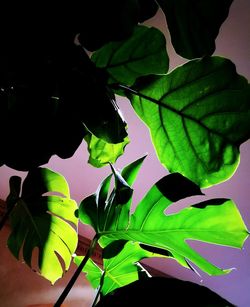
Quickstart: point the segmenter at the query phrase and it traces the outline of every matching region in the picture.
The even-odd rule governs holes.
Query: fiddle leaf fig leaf
[[[131,242],[131,241],[123,243],[121,251],[117,254],[115,256],[106,258],[110,251],[112,252],[114,245],[120,244],[120,241],[115,241],[108,246],[104,249],[103,258],[104,256],[103,265],[103,269],[99,268],[90,258],[87,263],[88,265],[82,271],[87,273],[86,278],[90,281],[91,285],[95,288],[99,285],[101,285],[101,293],[105,295],[111,292],[116,289],[124,286],[139,279],[141,274],[142,274],[146,271],[139,263],[140,260],[151,257],[157,257],[158,255],[148,251],[141,248],[137,242]],[[80,264],[83,258],[82,256],[77,256],[73,261],[78,265]],[[103,278],[103,281],[100,280]]]
[[[125,147],[129,142],[129,138],[127,137],[124,138],[123,142],[115,144],[109,143],[108,144],[105,140],[101,139],[90,133],[88,133],[84,138],[88,145],[88,150],[90,155],[89,158],[88,163],[95,167],[99,168],[105,166],[110,163],[115,163],[118,158],[122,155],[123,155]]]
[[[133,95],[129,96],[133,106],[138,115],[150,129],[152,140],[161,163],[171,172],[179,172],[193,181],[201,187],[205,188],[224,181],[230,178],[236,170],[239,163],[239,145],[249,138],[250,132],[249,128],[250,116],[249,108],[250,94],[250,87],[246,79],[236,73],[235,66],[230,60],[218,57],[207,57],[200,60],[193,60],[176,69],[167,75],[153,78],[151,84],[148,79],[145,87],[141,81]]]
[[[136,79],[142,76],[153,74],[164,74],[168,72],[169,61],[166,49],[166,43],[164,35],[158,29],[144,26],[136,26],[132,36],[125,40],[117,42],[112,42],[107,44],[92,55],[92,59],[97,67],[106,69],[111,77],[107,80],[109,84],[116,83],[124,84],[129,86],[133,85]]]
[[[71,199],[67,182],[63,176],[47,168],[37,168],[29,172],[23,183],[22,190],[22,194],[17,201],[16,205],[11,214],[10,220],[12,231],[8,239],[8,246],[13,255],[19,260],[20,254],[27,265],[36,271],[36,266],[32,260],[34,249],[38,247],[38,263],[39,273],[53,284],[64,274],[63,266],[67,271],[71,262],[71,257],[76,249],[78,240],[77,231],[78,220],[74,213],[78,208],[76,202]],[[63,265],[61,263],[62,259]]]
[[[185,208],[174,214],[166,214],[165,210],[179,200],[191,196],[202,194],[198,186],[180,174],[171,174],[164,177],[155,184],[138,204],[135,211],[132,215],[126,214],[129,207],[123,206],[113,206],[108,204],[110,200],[107,201],[106,208],[114,208],[113,212],[112,219],[101,228],[99,228],[91,221],[98,230],[99,244],[104,248],[116,240],[122,240],[136,242],[142,244],[142,248],[148,251],[144,246],[150,246],[152,251],[156,251],[163,256],[168,256],[173,258],[186,268],[192,268],[191,262],[208,274],[213,275],[222,275],[230,272],[230,269],[221,269],[214,265],[204,258],[192,248],[188,244],[187,240],[197,240],[208,243],[233,247],[237,248],[241,248],[249,233],[234,202],[228,199],[211,199]],[[81,216],[87,216],[88,212],[85,205],[80,205],[80,220],[84,223],[87,219],[82,219]],[[107,214],[104,209],[104,214],[106,219],[110,218],[110,209]],[[115,189],[110,195],[114,198]],[[99,211],[96,206],[94,210]],[[125,212],[123,215],[123,208],[125,208]],[[166,250],[167,254],[161,251]]]
[[[172,43],[176,52],[183,57],[190,59],[212,54],[215,49],[215,40],[219,32],[220,27],[227,17],[228,15],[230,6],[233,0],[191,0],[157,0],[165,15],[170,33]]]

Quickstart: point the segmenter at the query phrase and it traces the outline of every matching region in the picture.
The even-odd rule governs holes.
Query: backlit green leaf
[[[82,200],[79,209],[79,217],[82,223],[92,226],[95,230],[97,234],[104,230],[111,227],[115,228],[119,226],[120,227],[124,227],[128,224],[129,218],[129,213],[132,200],[132,195],[130,186],[132,186],[135,180],[139,170],[144,160],[145,156],[128,165],[122,170],[121,174],[116,170],[113,169],[113,174],[104,179],[100,185],[95,193]],[[119,196],[117,199],[116,194],[121,193],[121,189],[125,188],[130,191],[128,200],[127,198],[125,203],[119,203]],[[109,194],[111,176],[114,176],[116,181],[118,181],[118,176],[120,183],[119,186],[116,182],[116,186]]]
[[[198,240],[204,242],[232,247],[241,248],[249,234],[236,206],[232,200],[224,199],[213,199],[196,204],[185,208],[176,213],[166,214],[165,210],[179,200],[189,196],[201,194],[200,188],[186,178],[179,174],[171,174],[164,177],[153,186],[137,206],[135,212],[131,215],[127,214],[128,208],[125,206],[115,207],[112,217],[112,222],[106,223],[104,227],[98,231],[99,242],[102,247],[107,246],[116,240],[123,240],[141,243],[150,247],[157,248],[157,253],[164,255],[161,250],[167,251],[167,255],[175,259],[182,265],[186,267],[192,268],[189,262],[193,263],[205,272],[211,275],[219,275],[229,273],[230,269],[223,270],[217,267],[204,258],[192,248],[188,244],[188,240]],[[80,206],[80,212],[85,215],[89,214],[84,206]],[[107,208],[110,207],[107,200]]]
[[[92,59],[95,63],[97,67],[106,69],[110,75],[108,83],[119,83],[127,85],[132,85],[138,77],[139,77],[151,74],[163,74],[167,72],[169,62],[166,50],[166,43],[164,35],[157,28],[149,28],[145,26],[137,26],[132,36],[126,40],[109,43],[93,54]]]
[[[87,274],[86,277],[91,284],[94,289],[98,288],[99,284],[100,286],[101,277],[103,273],[103,271],[90,257],[86,263],[84,267],[83,272]],[[84,256],[77,256],[75,257],[74,258],[74,263],[78,266],[79,266],[84,258]]]
[[[172,42],[176,52],[183,57],[190,59],[212,54],[215,49],[215,40],[218,34],[221,25],[227,17],[232,0],[159,0],[158,2],[166,16],[167,22],[171,37]]]
[[[101,293],[105,295],[120,287],[124,286],[139,279],[141,274],[145,271],[141,265],[137,262],[145,258],[154,257],[160,256],[153,253],[145,250],[140,247],[138,243],[134,242],[124,242],[126,243],[118,254],[113,257],[106,258],[105,256],[109,251],[114,249],[114,244],[120,243],[116,241],[104,250],[104,254],[103,269],[99,268],[91,259],[87,261],[87,266],[84,267],[83,272],[87,273],[86,277],[90,282],[95,289],[100,283],[101,287]],[[78,255],[73,261],[78,265],[80,264],[83,257]],[[101,277],[103,273],[103,280],[101,283]]]
[[[65,178],[49,169],[45,168],[39,168],[29,172],[23,184],[22,194],[11,214],[10,219],[12,231],[8,239],[8,246],[13,255],[17,258],[22,257],[26,264],[35,270],[38,264],[39,273],[53,284],[58,279],[64,274],[63,266],[67,271],[71,261],[71,256],[76,250],[78,240],[77,231],[78,220],[75,215],[75,212],[78,208],[76,202],[70,198],[69,189]],[[38,263],[35,264],[32,259],[35,248],[38,248]]]
[[[195,182],[201,187],[207,187],[224,181],[232,176],[239,163],[239,145],[249,138],[250,132],[249,128],[250,116],[249,108],[250,96],[250,87],[246,79],[236,73],[234,64],[228,60],[218,57],[207,57],[203,59],[191,61],[165,76],[152,78],[151,83],[145,83],[141,82],[137,89],[137,95],[130,96],[134,108],[137,113],[150,129],[152,139],[160,161],[171,172],[178,172]]]
[[[123,142],[115,144],[104,142],[106,141],[98,138],[94,135],[90,133],[88,133],[84,138],[88,145],[88,150],[90,155],[89,158],[88,163],[95,167],[101,167],[105,166],[110,163],[115,163],[118,158],[122,155],[123,155],[125,147],[129,142],[129,141],[128,137],[125,137]]]

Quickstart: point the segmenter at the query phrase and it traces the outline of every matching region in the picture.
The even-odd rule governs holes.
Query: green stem
[[[97,303],[100,293],[100,291],[101,291],[104,279],[105,272],[103,272],[103,273],[100,280],[100,285],[99,285],[97,293],[93,302],[92,307],[95,307]]]
[[[57,307],[61,306],[68,294],[72,288],[83,269],[88,260],[91,256],[94,251],[95,248],[98,241],[99,237],[98,235],[95,235],[85,256],[79,266],[70,280],[62,293],[55,304],[54,303],[54,307]]]

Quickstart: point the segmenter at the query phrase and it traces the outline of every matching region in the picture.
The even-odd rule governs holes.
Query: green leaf
[[[166,76],[151,78],[151,83],[146,80],[139,85],[130,97],[133,107],[137,113],[150,129],[152,139],[160,161],[171,172],[179,172],[204,188],[224,181],[232,176],[239,163],[239,145],[249,138],[249,126],[250,118],[249,113],[250,87],[246,79],[236,73],[235,66],[231,61],[218,57],[207,57],[200,60],[193,60],[178,68]]]
[[[131,204],[132,198],[132,190],[130,186],[132,186],[135,180],[139,170],[145,158],[145,156],[141,158],[128,165],[122,170],[121,174],[113,168],[113,173],[104,179],[100,185],[95,193],[82,200],[80,204],[79,211],[79,217],[82,223],[87,224],[93,227],[97,234],[104,230],[108,228],[112,225],[115,227],[123,225],[125,226],[128,224],[129,216],[129,212]],[[115,195],[120,193],[124,188],[128,191],[129,197],[126,197],[126,202],[119,203],[120,198]],[[109,195],[110,182],[112,174],[115,178],[116,183],[116,190],[115,187]]]
[[[215,40],[219,32],[219,30],[222,24],[227,17],[232,0],[157,0],[162,9],[166,17],[169,30],[171,36],[171,40],[176,52],[183,57],[190,59],[212,54],[215,49]]]
[[[94,135],[90,133],[88,133],[84,138],[88,145],[88,150],[90,155],[89,158],[88,163],[95,167],[101,167],[105,166],[110,163],[115,163],[118,158],[122,155],[123,155],[125,147],[129,142],[129,138],[125,137],[123,142],[115,144],[105,142],[104,140],[98,138]]]
[[[158,255],[151,252],[145,250],[140,247],[138,243],[134,242],[123,242],[115,241],[109,246],[104,249],[104,254],[103,269],[99,268],[91,259],[87,261],[87,266],[84,267],[83,272],[87,273],[86,277],[94,288],[101,284],[101,293],[105,295],[120,287],[124,286],[139,279],[141,274],[146,270],[137,262],[145,258],[153,257],[157,257]],[[117,244],[120,245],[122,242],[122,248],[119,253],[112,257],[106,257],[109,253],[113,251]],[[78,266],[83,258],[83,257],[78,256],[73,260]],[[102,284],[101,281],[101,277],[103,273],[103,279]]]
[[[91,284],[94,289],[97,289],[99,286],[101,281],[101,277],[103,273],[103,271],[90,257],[86,263],[83,269],[83,272],[87,274],[86,277]],[[78,266],[79,266],[84,258],[84,256],[75,256],[73,262]]]
[[[93,54],[92,59],[95,63],[97,67],[106,69],[110,75],[108,82],[110,84],[115,83],[119,83],[127,85],[133,85],[136,79],[139,77],[151,74],[163,74],[168,71],[169,59],[166,50],[166,43],[164,35],[157,28],[149,28],[145,26],[137,26],[132,36],[126,40],[109,43]]]
[[[213,199],[188,207],[173,214],[165,214],[165,210],[176,201],[188,196],[200,194],[198,187],[191,187],[192,183],[184,177],[179,175],[178,181],[183,188],[183,192],[178,196],[178,184],[175,188],[176,192],[172,193],[173,184],[171,184],[172,179],[177,185],[176,174],[171,174],[163,178],[153,186],[138,205],[126,227],[114,227],[115,222],[107,228],[99,233],[100,238],[99,242],[103,248],[115,240],[125,240],[135,242],[139,242],[150,246],[169,251],[171,255],[181,264],[187,267],[189,262],[193,263],[209,275],[219,275],[229,273],[230,269],[224,270],[217,267],[204,258],[187,244],[187,240],[197,240],[214,244],[241,248],[244,242],[248,236],[248,232],[244,223],[236,206],[232,200],[224,199]]]
[[[30,171],[24,181],[22,189],[22,194],[11,214],[10,219],[12,231],[8,239],[8,246],[13,255],[17,258],[22,257],[27,264],[36,271],[36,265],[33,260],[33,253],[35,248],[39,249],[38,258],[38,264],[39,272],[42,276],[51,281],[52,284],[63,275],[63,267],[68,270],[71,260],[71,256],[76,250],[78,240],[77,229],[78,220],[75,215],[75,212],[78,208],[76,202],[70,198],[69,189],[65,178],[49,169],[45,168],[39,168]]]

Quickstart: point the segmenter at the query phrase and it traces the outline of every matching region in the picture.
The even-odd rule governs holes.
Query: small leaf
[[[125,167],[122,170],[121,174],[124,179],[127,183],[128,185],[132,186],[136,178],[144,160],[146,157],[146,155],[136,160]]]
[[[115,144],[105,142],[104,140],[98,138],[94,135],[90,133],[88,133],[84,138],[88,145],[88,150],[90,155],[89,158],[88,163],[95,167],[101,167],[105,166],[110,163],[115,163],[118,158],[122,155],[123,155],[125,147],[129,142],[129,141],[128,137],[125,137],[123,142]]]
[[[220,27],[226,18],[227,18],[230,6],[233,0],[176,0],[157,0],[162,9],[166,17],[169,30],[171,36],[171,40],[176,52],[183,57],[190,59],[212,54],[215,49],[215,40],[219,32]]]
[[[82,223],[87,224],[93,227],[97,234],[112,226],[113,228],[126,226],[128,224],[129,216],[129,212],[132,200],[132,194],[133,190],[129,186],[133,184],[140,168],[145,158],[145,156],[128,165],[122,170],[121,174],[112,167],[114,173],[103,180],[95,193],[82,200],[79,209],[79,216]],[[111,177],[113,175],[115,178],[115,182],[116,188],[113,188],[112,192],[108,195]],[[120,195],[125,193],[125,197]]]
[[[136,79],[142,76],[153,74],[163,74],[167,72],[169,63],[168,56],[166,50],[166,43],[164,35],[157,28],[149,28],[145,26],[137,26],[132,36],[126,40],[118,42],[111,42],[100,49],[93,54],[92,59],[97,67],[106,69],[110,75],[108,82],[110,84],[115,83],[119,83],[127,85],[133,85]]]
[[[76,229],[78,222],[74,212],[78,209],[76,202],[70,198],[68,185],[64,177],[46,168],[39,168],[29,172],[23,184],[22,194],[11,214],[10,219],[12,231],[8,239],[8,246],[13,255],[18,259],[21,249],[23,258],[27,265],[35,269],[34,263],[32,262],[33,252],[36,247],[39,249],[38,261],[39,273],[53,284],[58,279],[63,275],[63,265],[67,271],[71,261],[71,256],[76,250],[78,238]],[[58,196],[58,194],[64,195],[67,197]],[[43,195],[49,192],[49,196]],[[60,263],[63,259],[63,264]],[[56,256],[59,255],[61,259]]]
[[[120,173],[116,170],[112,164],[111,163],[111,167],[115,180],[115,196],[114,198],[117,204],[125,205],[131,198],[133,193],[133,190],[124,179]]]
[[[246,79],[236,73],[235,65],[229,60],[218,57],[207,57],[200,60],[193,60],[178,68],[166,76],[154,77],[150,83],[143,84],[143,79],[137,89],[137,95],[130,96],[134,109],[140,117],[149,127],[154,145],[161,163],[171,172],[178,172],[192,180],[201,187],[207,187],[225,181],[233,175],[239,163],[239,145],[249,138],[249,131],[250,114],[249,110],[250,92],[250,87]]]

